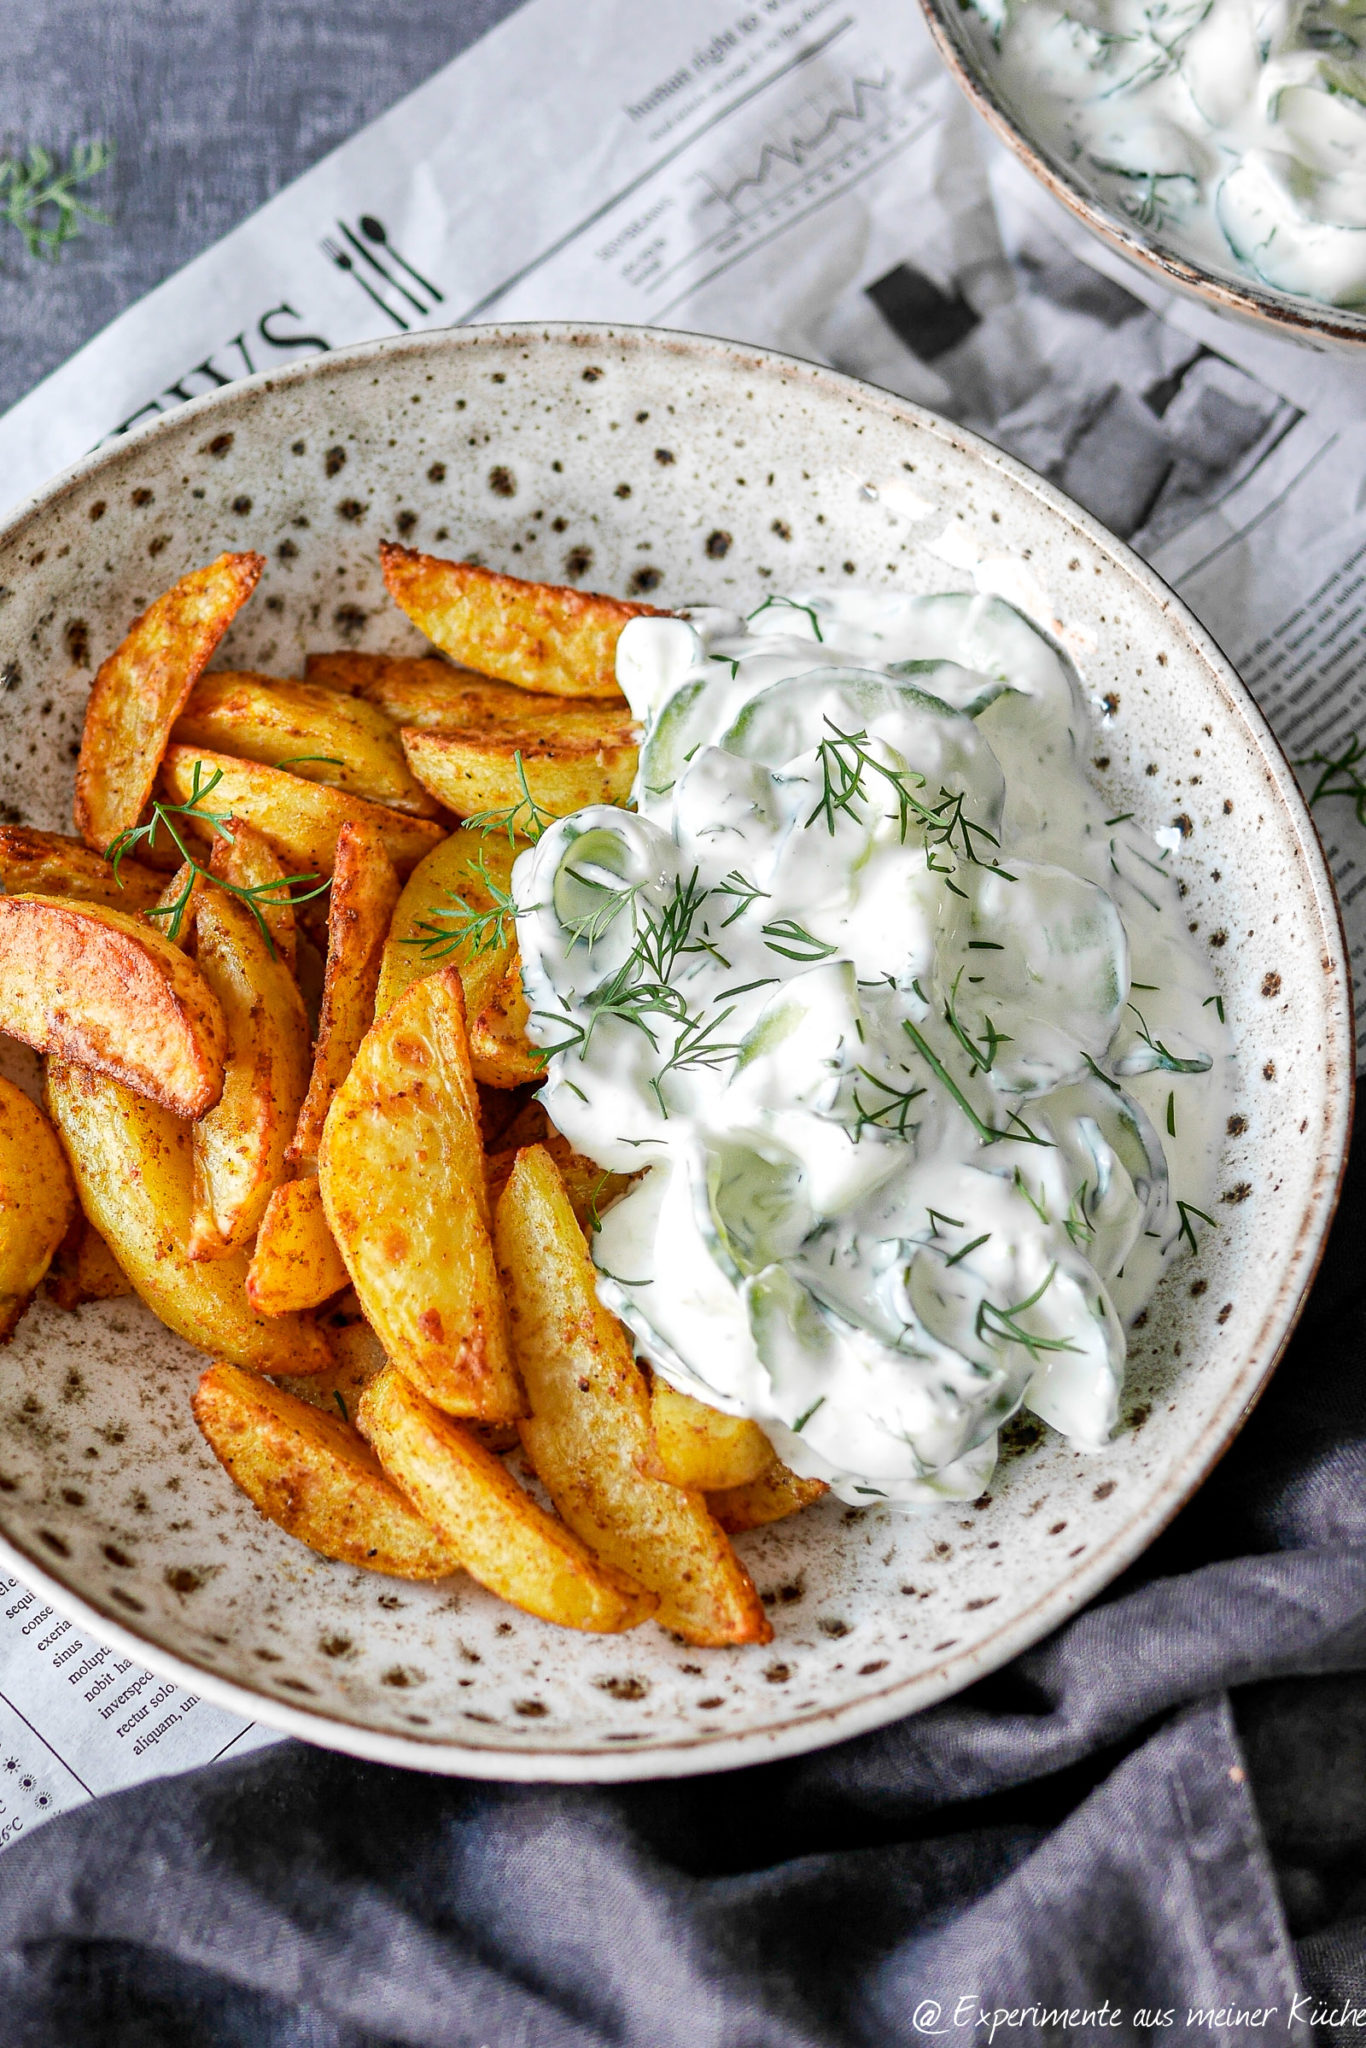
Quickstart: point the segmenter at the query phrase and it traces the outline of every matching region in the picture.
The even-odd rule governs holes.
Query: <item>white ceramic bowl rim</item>
[[[216,1705],[287,1734],[375,1761],[452,1775],[520,1781],[609,1782],[731,1769],[797,1754],[881,1727],[995,1670],[1070,1616],[1134,1560],[1184,1505],[1240,1429],[1285,1348],[1319,1264],[1345,1169],[1353,1106],[1353,1036],[1347,950],[1334,888],[1307,806],[1286,757],[1255,703],[1203,626],[1150,568],[1063,493],[993,445],[927,410],[852,377],[777,352],[678,331],[574,322],[526,323],[446,330],[330,352],[206,395],[82,459],[11,513],[0,531],[0,547],[12,539],[37,510],[92,477],[131,446],[181,431],[186,421],[226,418],[250,391],[287,389],[364,364],[420,363],[432,354],[520,342],[659,349],[703,362],[718,359],[854,397],[861,406],[908,423],[1000,472],[1123,568],[1192,643],[1258,748],[1261,764],[1293,826],[1322,928],[1325,980],[1337,993],[1326,1002],[1325,1053],[1330,1075],[1320,1166],[1299,1226],[1289,1271],[1243,1363],[1158,1497],[1063,1575],[1047,1594],[937,1668],[934,1686],[911,1680],[860,1694],[846,1705],[749,1728],[734,1736],[669,1742],[630,1750],[492,1750],[383,1732],[335,1714],[310,1711],[223,1677],[143,1637],[54,1577],[45,1560],[0,1530],[0,1560],[76,1625]]]
[[[1155,275],[1161,282],[1202,299],[1219,310],[1271,327],[1301,342],[1315,339],[1352,347],[1366,343],[1366,311],[1332,306],[1278,290],[1250,276],[1206,269],[1138,228],[1079,179],[1065,162],[1023,133],[1015,114],[984,70],[958,20],[968,0],[919,0],[940,57],[971,104],[1034,177],[1093,232],[1122,255]]]

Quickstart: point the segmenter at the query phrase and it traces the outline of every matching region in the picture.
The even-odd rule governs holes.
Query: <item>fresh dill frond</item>
[[[1212,1057],[1207,1054],[1201,1054],[1192,1059],[1180,1059],[1161,1041],[1152,1037],[1142,1013],[1130,1002],[1128,1007],[1138,1019],[1140,1037],[1153,1055],[1152,1071],[1164,1071],[1176,1074],[1202,1074],[1209,1071],[1212,1065]]]
[[[852,1104],[855,1115],[852,1133],[853,1142],[857,1143],[865,1129],[885,1130],[903,1138],[909,1138],[919,1126],[908,1121],[911,1105],[928,1091],[922,1086],[899,1089],[861,1067],[857,1070],[860,1077],[885,1095],[887,1099],[879,1105],[870,1108],[861,1098],[857,1081],[852,1092]]]
[[[54,260],[63,246],[81,234],[84,223],[108,225],[109,216],[77,196],[77,189],[102,174],[113,161],[113,147],[102,141],[75,144],[65,165],[41,145],[31,145],[22,157],[0,154],[0,219],[23,237],[30,257]]]
[[[807,964],[831,957],[839,951],[838,946],[821,941],[794,919],[788,917],[762,927],[764,941],[769,950],[796,962]]]
[[[1068,1339],[1041,1336],[1024,1329],[1018,1318],[1039,1302],[1052,1283],[1058,1269],[1055,1262],[1037,1289],[1026,1298],[1012,1305],[1002,1307],[985,1298],[979,1303],[974,1328],[978,1340],[1019,1344],[1035,1358],[1046,1353],[1078,1352],[1079,1347]]]
[[[1347,737],[1337,755],[1319,749],[1308,756],[1296,759],[1293,764],[1296,768],[1314,768],[1320,771],[1315,785],[1307,800],[1311,808],[1318,803],[1336,797],[1347,797],[1352,801],[1358,823],[1366,828],[1366,781],[1361,774],[1361,764],[1366,762],[1366,745],[1354,730]]]
[[[722,922],[720,928],[724,929],[741,916],[759,898],[768,899],[769,894],[750,882],[737,870],[733,869],[721,883],[715,885],[714,893],[732,896],[737,899],[736,906]]]
[[[199,876],[246,904],[273,958],[276,948],[263,910],[299,905],[327,892],[331,881],[314,873],[289,875],[257,884],[238,884],[215,874],[190,851],[175,818],[190,818],[225,838],[232,839],[226,824],[231,812],[206,808],[206,802],[222,779],[223,770],[215,769],[205,778],[203,761],[194,761],[190,798],[181,805],[155,800],[147,823],[125,829],[110,845],[105,854],[121,887],[120,864],[140,845],[153,846],[162,827],[177,850],[186,871],[183,886],[174,900],[157,904],[145,913],[151,918],[165,919],[168,938],[177,941]]]
[[[436,907],[428,918],[416,921],[411,934],[399,942],[417,948],[426,959],[435,961],[462,950],[471,961],[487,952],[509,947],[514,932],[516,908],[511,892],[494,879],[482,853],[466,865],[470,875],[486,891],[490,901],[486,904],[473,904],[450,890],[444,891],[450,908]]]
[[[519,748],[513,755],[522,796],[516,804],[502,811],[494,810],[474,814],[463,820],[465,827],[484,835],[497,831],[505,832],[510,846],[515,847],[519,838],[534,844],[557,819],[557,814],[540,805],[531,792],[527,779],[523,756]]]
[[[1177,1238],[1185,1238],[1190,1246],[1192,1253],[1198,1255],[1199,1247],[1190,1219],[1193,1215],[1210,1227],[1218,1228],[1216,1220],[1193,1204],[1177,1198],[1176,1205],[1181,1220]]]

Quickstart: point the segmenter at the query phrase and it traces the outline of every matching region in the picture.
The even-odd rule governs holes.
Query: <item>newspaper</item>
[[[994,141],[941,69],[911,0],[652,0],[646,36],[630,0],[530,0],[505,23],[118,320],[0,421],[0,472],[16,502],[89,449],[243,375],[375,336],[482,320],[594,319],[684,327],[784,349],[857,373],[979,430],[1059,483],[1169,578],[1225,647],[1294,756],[1341,753],[1364,714],[1366,609],[1366,365],[1297,347],[1171,298],[1085,234]],[[80,1798],[271,1739],[81,1636],[15,1580],[0,1598],[0,1843]],[[1320,810],[1347,915],[1354,967],[1366,961],[1366,835],[1348,802]]]

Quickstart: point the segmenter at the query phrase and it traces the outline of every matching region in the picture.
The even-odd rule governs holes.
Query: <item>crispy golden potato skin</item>
[[[595,1558],[565,1525],[544,1512],[500,1461],[467,1429],[438,1410],[390,1365],[365,1387],[357,1412],[358,1427],[373,1445],[384,1468],[457,1555],[470,1574],[509,1603],[562,1626],[600,1632],[619,1632],[643,1621],[658,1604],[652,1594]]]
[[[337,841],[342,825],[349,821],[373,823],[380,831],[388,853],[400,875],[406,875],[445,835],[442,826],[431,820],[415,818],[276,768],[174,743],[167,748],[162,765],[161,784],[174,803],[186,803],[193,793],[195,763],[202,763],[201,782],[218,770],[220,777],[209,800],[211,806],[247,820],[267,839],[292,874],[330,875],[334,867]]]
[[[0,1078],[0,1345],[9,1341],[78,1213],[75,1190],[58,1137],[47,1117],[13,1083]]]
[[[328,1114],[317,1166],[327,1218],[365,1314],[394,1364],[439,1407],[450,1414],[508,1421],[521,1411],[521,1396],[508,1342],[506,1314],[491,1246],[477,1095],[469,1066],[459,974],[450,967],[410,987],[366,1036]]]
[[[229,817],[214,835],[210,858],[210,871],[214,878],[239,888],[263,891],[255,899],[277,952],[292,973],[297,966],[297,938],[295,913],[283,865],[267,839],[244,819]]]
[[[722,1528],[732,1535],[783,1519],[816,1501],[829,1491],[828,1486],[820,1480],[799,1478],[775,1458],[765,1472],[745,1485],[707,1494],[708,1506]]]
[[[71,1312],[90,1301],[125,1298],[133,1294],[134,1290],[106,1242],[88,1219],[78,1213],[53,1259],[45,1284],[48,1296],[62,1311]]]
[[[309,1029],[303,1001],[293,976],[243,902],[206,883],[196,919],[198,965],[227,1019],[228,1044],[223,1091],[218,1102],[195,1124],[193,1142],[195,1206],[188,1249],[193,1259],[216,1258],[251,1244],[272,1192],[284,1176],[286,1156],[309,1079]]]
[[[381,835],[372,823],[346,823],[339,834],[329,907],[328,942],[323,994],[311,1076],[288,1153],[292,1162],[316,1160],[327,1112],[374,1017],[375,1001],[383,951],[401,887]]]
[[[332,1360],[329,1345],[315,1323],[299,1316],[266,1320],[252,1313],[245,1294],[247,1259],[242,1251],[214,1261],[192,1261],[187,1250],[193,1204],[192,1126],[113,1080],[53,1059],[47,1068],[46,1097],[85,1212],[105,1239],[138,1294],[168,1328],[198,1348],[260,1372],[300,1374],[324,1370]]]
[[[217,1101],[223,1086],[226,1027],[219,1003],[196,966],[146,919],[92,903],[41,896],[0,897],[0,1030],[40,1051],[71,1060],[118,1080],[180,1116],[199,1116]]]
[[[506,892],[520,845],[512,846],[504,833],[461,829],[442,842],[413,873],[398,900],[383,955],[376,997],[376,1015],[382,1015],[405,987],[453,963],[461,977],[471,1061],[476,1080],[486,1086],[506,1090],[541,1080],[545,1068],[526,1036],[527,1009],[522,989],[515,933],[509,932],[508,940],[476,951],[467,941],[449,953],[423,951],[424,924],[441,936],[440,914],[455,898],[474,910],[492,909],[496,901],[489,885]]]
[[[476,732],[522,744],[524,739],[590,749],[636,740],[639,731],[628,706],[620,694],[599,698],[574,699],[531,693],[514,685],[496,681],[436,657],[397,657],[344,652],[308,655],[305,668],[309,682],[367,700],[399,726],[429,731]]]
[[[634,740],[571,749],[550,738],[521,740],[488,735],[478,731],[430,731],[405,726],[401,735],[405,755],[416,779],[442,805],[462,818],[493,811],[511,811],[524,802],[527,791],[540,809],[560,817],[595,803],[623,805],[629,796],[639,757]]]
[[[414,816],[433,816],[438,808],[408,769],[393,724],[381,711],[365,700],[352,700],[324,687],[241,672],[218,672],[200,676],[172,732],[174,742],[208,749],[270,766],[287,766],[300,777]]]
[[[769,1641],[773,1633],[751,1580],[699,1494],[649,1476],[655,1457],[646,1387],[625,1332],[597,1299],[593,1264],[553,1163],[543,1147],[522,1151],[496,1209],[496,1239],[518,1361],[530,1410],[518,1427],[532,1464],[568,1525],[599,1555],[660,1595],[659,1622],[700,1646]]]
[[[515,578],[481,567],[429,556],[384,540],[379,547],[384,580],[396,603],[441,651],[462,665],[532,692],[571,697],[621,698],[615,675],[615,649],[622,628],[632,617],[660,615],[654,607]]]
[[[773,1448],[756,1422],[715,1410],[656,1377],[651,1390],[651,1419],[659,1460],[659,1475],[675,1485],[689,1487],[707,1494],[744,1486],[759,1478],[774,1462]]]
[[[262,1514],[322,1555],[389,1575],[421,1581],[443,1578],[458,1569],[460,1561],[389,1480],[363,1439],[339,1418],[264,1380],[224,1362],[216,1362],[202,1377],[192,1402],[197,1423],[217,1458]]]
[[[165,875],[132,859],[122,861],[116,878],[112,864],[77,838],[17,826],[0,826],[0,892],[6,895],[37,894],[53,898],[71,897],[131,913],[150,909],[160,898]]]
[[[76,776],[75,821],[83,840],[100,852],[140,820],[172,728],[194,684],[235,615],[254,590],[265,564],[261,554],[226,554],[183,578],[136,621],[122,644],[100,667],[90,694]]]
[[[318,1179],[310,1177],[275,1186],[259,1228],[248,1271],[246,1286],[249,1304],[262,1316],[276,1316],[317,1307],[348,1285],[348,1273],[327,1224]]]

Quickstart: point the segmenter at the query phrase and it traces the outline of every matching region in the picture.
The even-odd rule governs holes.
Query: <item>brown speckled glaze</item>
[[[927,544],[946,529],[1027,579],[1068,635],[1095,699],[1110,701],[1093,750],[1113,803],[1156,827],[1185,816],[1189,920],[1212,944],[1241,1056],[1215,1232],[1167,1282],[1134,1340],[1123,1431],[1103,1456],[1082,1456],[1037,1424],[1018,1424],[988,1499],[919,1516],[826,1504],[740,1543],[775,1622],[770,1648],[698,1652],[650,1626],[616,1639],[562,1633],[496,1602],[467,1580],[415,1587],[319,1560],[259,1518],[198,1440],[188,1399],[202,1361],[131,1300],[89,1306],[69,1317],[40,1300],[0,1358],[0,1555],[80,1622],[220,1703],[314,1740],[382,1759],[479,1776],[578,1779],[685,1773],[794,1753],[896,1718],[990,1671],[1066,1617],[1140,1552],[1224,1450],[1273,1367],[1315,1266],[1336,1194],[1351,1112],[1352,1038],[1344,953],[1330,881],[1299,793],[1266,726],[1215,647],[1154,575],[1058,493],[978,440],[897,399],[821,369],[719,342],[631,330],[462,330],[329,356],[189,406],[68,474],[0,533],[0,732],[6,816],[69,830],[73,762],[92,666],[157,590],[224,547],[260,547],[270,564],[218,663],[296,674],[309,648],[409,649],[418,642],[382,592],[375,545],[386,534],[512,570],[670,602],[736,600],[822,578],[933,590],[966,584]],[[914,492],[905,517],[888,511],[893,481]]]
[[[1107,244],[1168,287],[1248,324],[1325,351],[1354,352],[1366,344],[1366,311],[1323,304],[1279,290],[1237,270],[1231,255],[1228,270],[1209,270],[1126,217],[1070,165],[1024,131],[1013,108],[997,89],[990,72],[991,31],[965,0],[920,0],[922,12],[941,58],[971,104],[1046,190]]]

